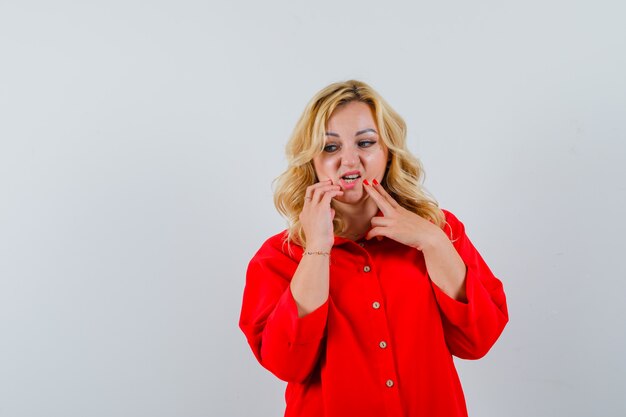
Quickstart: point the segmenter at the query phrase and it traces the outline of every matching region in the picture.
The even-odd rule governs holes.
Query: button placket
[[[377,343],[380,350],[380,354],[384,356],[384,364],[383,375],[391,376],[395,376],[395,369],[388,342],[385,340],[379,340]],[[382,305],[379,298],[381,294],[372,294],[375,298],[371,302],[372,309],[378,311],[375,315],[375,322],[380,324],[383,326],[379,329],[382,330],[380,336],[387,337],[388,330],[386,324],[385,312],[381,309]],[[392,389],[396,384],[395,380],[390,378],[385,380],[385,386]],[[372,268],[369,264],[365,263],[362,268],[363,273],[373,273]],[[370,261],[367,258],[365,262]]]

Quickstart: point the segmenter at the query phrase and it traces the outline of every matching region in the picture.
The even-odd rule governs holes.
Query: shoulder
[[[288,235],[286,230],[283,231],[268,238],[261,246],[252,258],[251,262],[260,261],[267,259],[280,258],[294,258],[296,254],[302,255],[302,248],[298,245],[288,240]]]
[[[460,223],[459,219],[451,212],[450,211],[445,209],[441,209],[441,210],[444,215],[446,222],[452,222],[456,223],[458,222]]]
[[[265,241],[254,255],[249,262],[246,275],[248,285],[257,285],[254,283],[271,282],[278,278],[278,282],[288,281],[293,275],[302,256],[302,251],[301,247],[293,243],[289,243],[287,239],[287,231],[282,232],[270,237]]]
[[[461,236],[465,234],[465,228],[463,223],[451,212],[445,209],[441,209],[445,219],[445,224],[443,225],[443,229],[451,240],[456,240]]]

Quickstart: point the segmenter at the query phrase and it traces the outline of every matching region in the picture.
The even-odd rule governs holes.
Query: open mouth
[[[359,174],[348,174],[350,175],[345,175],[340,178],[345,181],[347,184],[352,183],[356,181],[360,178],[361,178]]]
[[[340,177],[340,182],[344,190],[349,190],[357,186],[358,181],[361,177],[360,171],[355,170],[353,171],[345,172],[343,176]]]

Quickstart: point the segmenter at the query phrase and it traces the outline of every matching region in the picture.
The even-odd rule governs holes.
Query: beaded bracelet
[[[302,253],[304,254],[302,255],[319,255],[330,256],[330,252],[320,251],[306,251]]]

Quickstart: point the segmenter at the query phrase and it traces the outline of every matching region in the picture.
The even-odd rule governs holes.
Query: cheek
[[[366,155],[365,162],[369,165],[370,169],[385,169],[387,162],[387,153],[382,150]]]
[[[336,158],[331,156],[329,157],[321,158],[314,161],[314,167],[316,174],[317,172],[318,177],[332,174],[336,169]]]

